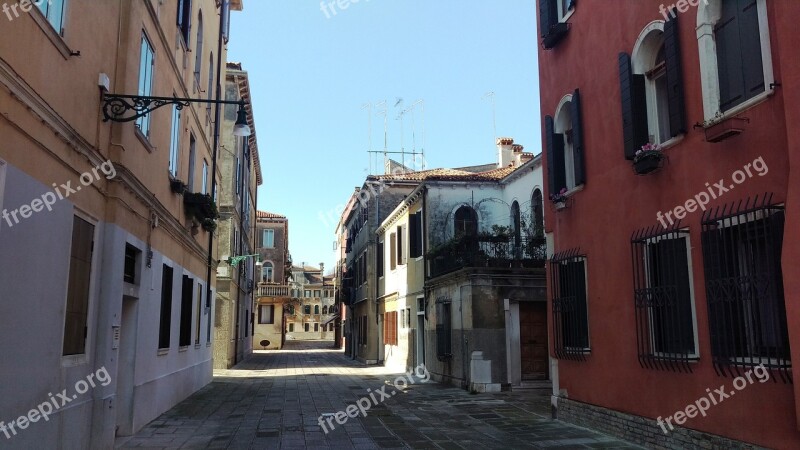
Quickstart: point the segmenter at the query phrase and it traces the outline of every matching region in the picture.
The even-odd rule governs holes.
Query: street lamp
[[[239,107],[233,133],[236,137],[247,137],[252,133],[247,120],[246,102],[242,100],[237,101],[202,99],[170,97],[158,97],[110,94],[104,93],[103,98],[103,108],[104,122],[112,121],[121,123],[134,121],[148,114],[157,109],[167,105],[175,105],[176,109],[181,110],[191,104],[197,104],[238,105]]]

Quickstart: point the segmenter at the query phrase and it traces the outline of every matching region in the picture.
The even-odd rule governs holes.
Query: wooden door
[[[548,378],[548,355],[546,302],[519,302],[520,328],[521,374],[523,380],[544,380]]]

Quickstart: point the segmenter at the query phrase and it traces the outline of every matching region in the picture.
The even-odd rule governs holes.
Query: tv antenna
[[[496,108],[495,99],[496,95],[494,91],[490,91],[482,96],[483,101],[488,99],[491,103],[492,107],[492,118],[493,124],[494,140],[493,145],[496,145],[497,140],[496,121]]]

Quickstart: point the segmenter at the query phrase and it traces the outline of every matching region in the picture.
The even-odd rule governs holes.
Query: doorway
[[[136,350],[138,311],[138,301],[131,297],[123,297],[122,312],[118,346],[119,345],[116,393],[117,402],[116,431],[116,436],[131,436],[134,432],[133,416],[134,404],[134,394]]]
[[[548,376],[547,314],[545,302],[520,302],[519,306],[521,369],[522,380],[546,380]]]
[[[424,297],[417,297],[417,321],[415,333],[415,347],[416,362],[417,366],[424,366],[425,362],[425,314]]]

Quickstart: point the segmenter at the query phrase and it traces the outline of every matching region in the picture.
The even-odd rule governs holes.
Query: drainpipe
[[[221,104],[217,103],[215,107],[214,135],[212,153],[211,190],[211,195],[212,199],[216,198],[216,182],[217,160],[219,143],[220,131]],[[220,16],[219,33],[217,57],[217,89],[215,98],[218,103],[222,98],[222,83],[221,79],[223,59],[222,54],[224,37],[223,32],[225,25],[225,15],[221,9]],[[212,285],[213,248],[214,240],[214,233],[209,231],[208,247],[206,307],[210,322],[212,315],[211,309]],[[221,7],[224,11],[224,0]]]
[[[374,290],[375,294],[376,318],[376,326],[380,323],[379,302],[377,293],[378,291],[379,282],[378,271],[375,269],[375,283]],[[375,200],[375,212],[376,230],[379,225],[380,213],[380,199],[379,194],[374,196]],[[377,341],[376,352],[376,365],[379,361],[381,341],[380,336],[380,328],[376,334]],[[377,251],[374,251],[375,259],[377,263]],[[369,234],[368,239],[372,239],[374,237]],[[372,267],[377,268],[377,265]],[[369,244],[367,248],[369,251]]]

